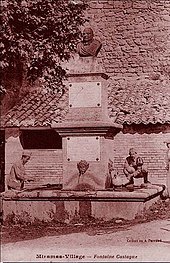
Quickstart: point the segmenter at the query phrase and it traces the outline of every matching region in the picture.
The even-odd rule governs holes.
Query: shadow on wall
[[[141,124],[133,124],[129,125],[125,124],[123,130],[122,129],[123,134],[136,134],[134,133],[143,134],[150,134],[155,133],[153,134],[164,133],[170,133],[170,124],[147,124],[149,125]]]

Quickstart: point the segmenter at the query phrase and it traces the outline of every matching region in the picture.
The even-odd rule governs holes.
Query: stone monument
[[[82,45],[78,45],[78,55],[65,66],[69,69],[67,85],[69,94],[68,106],[69,110],[65,120],[60,124],[53,120],[52,128],[62,136],[63,148],[63,190],[53,190],[15,193],[11,192],[3,196],[3,218],[6,220],[15,214],[17,217],[25,214],[30,215],[22,219],[27,222],[33,222],[38,219],[44,221],[51,221],[54,214],[54,220],[67,222],[81,218],[87,218],[92,217],[106,220],[110,220],[117,217],[130,220],[142,212],[155,202],[163,192],[164,187],[160,186],[151,186],[152,189],[141,189],[135,192],[122,192],[110,191],[110,186],[112,181],[113,185],[120,184],[116,179],[116,174],[111,181],[111,176],[114,168],[114,137],[123,127],[111,121],[108,116],[107,105],[107,98],[108,76],[103,70],[101,61],[97,56],[101,46],[92,41],[93,37],[92,31],[88,29],[91,41],[88,42],[88,37],[84,37]],[[168,150],[167,156],[169,170],[169,150],[170,142],[167,142]],[[168,188],[170,175],[168,178]]]
[[[60,124],[53,122],[52,128],[56,130],[62,137],[63,143],[63,189],[76,189],[87,190],[88,186],[92,190],[98,190],[105,189],[105,183],[108,172],[108,163],[114,159],[114,135],[120,131],[122,127],[121,125],[111,122],[108,116],[107,101],[108,101],[107,96],[108,76],[103,70],[101,61],[97,56],[102,44],[98,41],[94,41],[92,29],[88,28],[83,31],[84,35],[83,42],[78,45],[78,55],[73,58],[66,66],[69,70],[68,75],[68,80],[67,84],[69,93],[69,111],[64,122]],[[78,165],[81,161],[88,162],[88,167],[84,173],[80,175],[80,170],[78,173]]]

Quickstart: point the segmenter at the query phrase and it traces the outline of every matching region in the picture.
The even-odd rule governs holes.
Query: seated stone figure
[[[137,155],[137,153],[134,148],[130,148],[129,152],[129,156],[126,159],[124,165],[124,170],[123,168],[124,173],[129,181],[127,185],[132,184],[134,184],[134,178],[143,178],[145,184],[147,183],[151,183],[148,180],[148,173],[147,168],[143,166],[143,159]]]
[[[94,38],[93,30],[90,28],[85,28],[82,35],[83,35],[83,41],[79,43],[78,42],[77,49],[77,53],[78,53],[80,57],[88,57],[93,56],[94,58],[98,54],[100,50],[102,45],[100,41],[95,39]]]

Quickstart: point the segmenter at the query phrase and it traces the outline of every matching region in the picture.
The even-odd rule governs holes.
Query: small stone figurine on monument
[[[78,43],[77,48],[77,53],[78,53],[80,57],[93,57],[97,56],[100,50],[102,45],[100,41],[95,39],[94,38],[94,34],[92,29],[90,28],[85,28],[83,31],[82,36],[83,34],[83,38],[82,42]]]

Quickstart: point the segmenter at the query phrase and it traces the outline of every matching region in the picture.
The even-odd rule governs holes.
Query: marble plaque
[[[82,160],[91,161],[100,161],[100,137],[94,136],[89,137],[85,136],[86,137],[67,137],[67,160],[70,161],[78,161]]]
[[[69,106],[73,108],[80,107],[101,107],[101,82],[78,82],[74,83],[70,83],[69,86]]]

